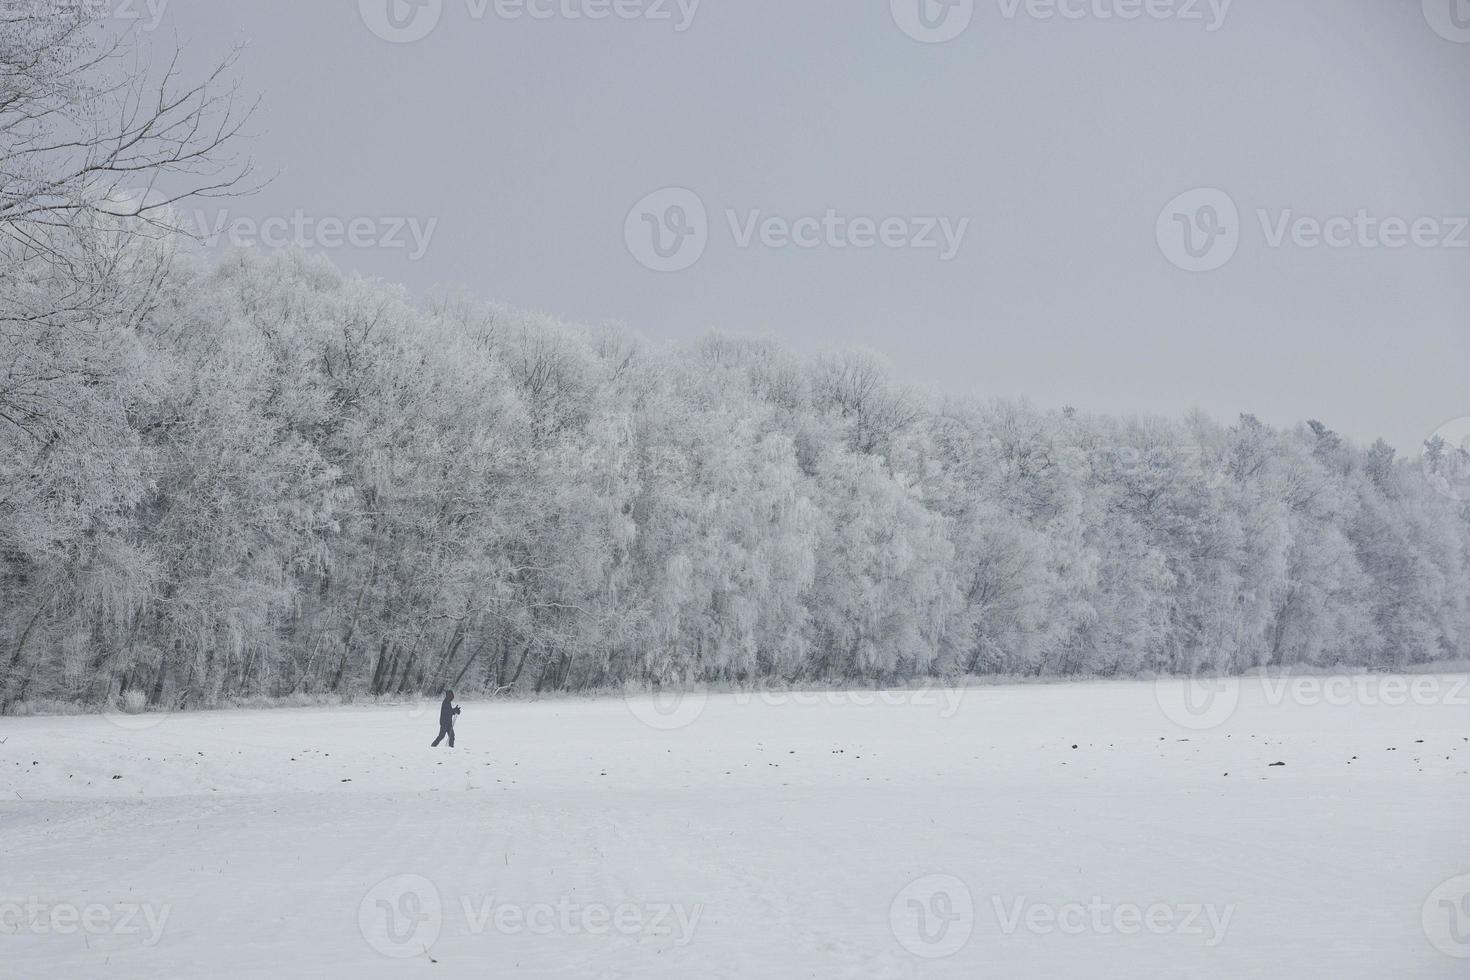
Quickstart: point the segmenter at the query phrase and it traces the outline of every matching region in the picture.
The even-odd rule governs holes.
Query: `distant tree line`
[[[183,254],[163,199],[120,193],[121,179],[164,171],[198,194],[229,187],[249,170],[219,160],[242,114],[216,81],[180,91],[172,74],[132,113],[100,113],[87,100],[130,96],[76,83],[95,71],[92,45],[69,34],[38,56],[35,33],[71,23],[37,3],[30,20],[0,22],[0,237],[0,711],[39,698],[101,703],[125,696],[178,706],[260,695],[574,690],[629,682],[896,681],[923,676],[1130,674],[1298,665],[1406,666],[1466,655],[1470,626],[1470,508],[1434,483],[1470,473],[1466,448],[1432,443],[1424,460],[1402,461],[1382,442],[1360,449],[1316,421],[1282,431],[1256,421],[1121,419],[931,394],[895,384],[873,354],[800,357],[775,342],[714,335],[686,348],[651,343],[619,327],[583,328],[450,295],[421,302],[298,253],[234,253],[210,264]]]
[[[322,259],[237,253],[207,268],[150,239],[130,242],[116,301],[84,325],[31,319],[20,344],[7,333],[5,362],[22,364],[27,383],[0,388],[0,634],[5,702],[41,697],[102,701],[136,689],[155,701],[314,692],[390,693],[497,688],[561,691],[628,681],[894,680],[930,674],[1123,674],[1299,664],[1406,665],[1463,655],[1470,622],[1470,520],[1464,507],[1382,443],[1360,450],[1317,422],[1280,432],[1246,416],[1228,428],[1206,420],[1121,420],[922,394],[894,384],[873,356],[856,352],[804,360],[772,342],[713,336],[688,349],[654,346],[619,328],[585,329],[456,298],[415,305],[394,288],[342,276]],[[62,304],[70,285],[42,279],[27,294],[29,310]],[[1462,448],[1436,446],[1440,466],[1463,465]]]

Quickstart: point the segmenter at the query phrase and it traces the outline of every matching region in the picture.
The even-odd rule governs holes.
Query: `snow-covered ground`
[[[693,697],[678,704],[618,700],[464,704],[457,749],[431,749],[436,705],[0,720],[0,976],[9,977],[690,977],[1465,977],[1469,969],[1470,916],[1470,691],[1461,677],[1281,686],[1254,680],[1189,705],[1174,688],[1147,683],[1052,685],[853,695]]]

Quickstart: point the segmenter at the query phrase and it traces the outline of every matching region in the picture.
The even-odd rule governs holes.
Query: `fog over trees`
[[[683,347],[652,342],[620,327],[582,327],[452,294],[420,300],[298,252],[195,257],[169,221],[171,200],[231,190],[250,170],[225,156],[245,116],[218,74],[196,87],[168,77],[97,86],[106,53],[74,33],[37,48],[37,32],[68,27],[65,16],[21,3],[0,25],[0,708],[41,699],[100,703],[128,694],[177,707],[259,695],[574,690],[626,682],[893,681],[930,676],[1235,671],[1266,665],[1411,665],[1466,655],[1470,626],[1470,508],[1430,479],[1468,472],[1465,448],[1433,443],[1423,466],[1381,443],[1360,448],[1317,421],[1282,430],[1255,420],[1111,418],[916,390],[898,383],[867,351],[802,357],[775,341],[716,335]]]

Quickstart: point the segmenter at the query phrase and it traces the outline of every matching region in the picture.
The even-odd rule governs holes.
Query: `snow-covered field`
[[[1054,685],[890,694],[694,697],[677,705],[617,700],[465,704],[456,749],[431,749],[436,706],[216,712],[161,717],[0,718],[0,977],[546,977],[1465,977],[1469,969],[1470,915],[1470,711],[1464,677],[1419,680],[1380,679],[1291,688],[1253,680],[1186,710],[1176,691],[1149,683]]]

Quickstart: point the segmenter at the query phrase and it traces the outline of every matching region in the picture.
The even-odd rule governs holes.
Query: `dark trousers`
[[[441,728],[439,735],[433,742],[431,747],[437,747],[447,736],[449,748],[453,748],[455,744],[454,728],[451,726],[447,728]]]

